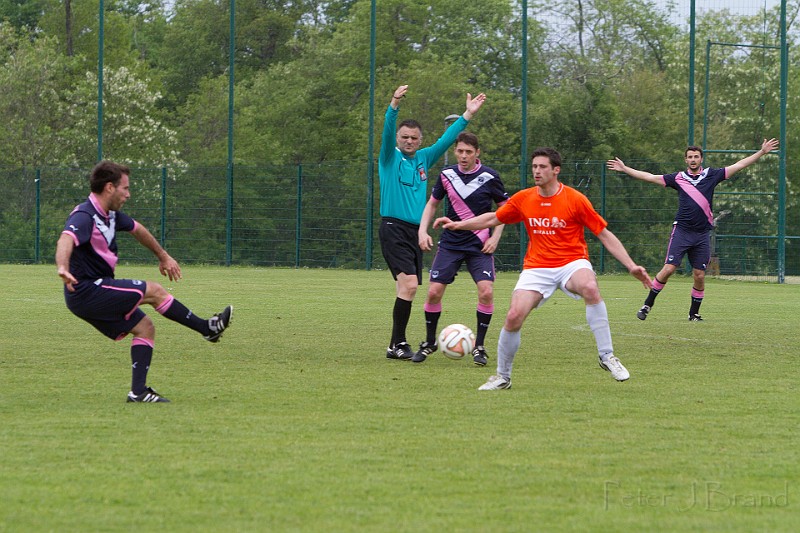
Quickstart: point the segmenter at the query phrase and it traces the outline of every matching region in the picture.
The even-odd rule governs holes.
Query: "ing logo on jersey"
[[[567,222],[554,216],[550,218],[545,217],[533,218],[529,218],[528,222],[531,228],[553,228],[558,229],[567,227]]]

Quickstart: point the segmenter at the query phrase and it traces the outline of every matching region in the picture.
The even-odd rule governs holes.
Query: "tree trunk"
[[[74,53],[73,49],[72,28],[71,0],[65,0],[65,14],[66,46],[66,54],[68,57],[72,57]]]

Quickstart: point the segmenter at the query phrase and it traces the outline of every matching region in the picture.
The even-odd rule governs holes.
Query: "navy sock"
[[[437,340],[437,334],[438,322],[441,316],[441,312],[435,312],[425,311],[426,329],[426,342],[432,344],[436,344]]]
[[[704,295],[704,291],[699,290],[693,287],[691,297],[690,311],[689,312],[690,316],[694,315],[699,314],[699,310],[703,300]]]
[[[185,306],[176,299],[170,295],[156,310],[165,317],[169,319],[205,335],[211,334],[207,320],[196,316]]]
[[[133,338],[131,346],[132,376],[131,391],[137,395],[145,392],[147,376],[152,357],[154,345],[154,340],[139,338]]]
[[[667,282],[662,282],[656,277],[654,277],[653,282],[653,287],[650,291],[644,303],[644,304],[651,308],[653,307],[656,299],[659,294],[664,287]]]
[[[492,318],[492,314],[479,311],[476,311],[477,317],[476,346],[485,346],[485,337],[488,331],[489,326]]]

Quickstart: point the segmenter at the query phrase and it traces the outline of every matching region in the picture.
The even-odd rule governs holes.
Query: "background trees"
[[[677,159],[687,133],[687,34],[667,2],[657,4],[647,0],[557,0],[541,6],[534,1],[530,12],[528,134],[531,144],[552,144],[578,159],[603,159],[615,153],[639,159]],[[367,141],[369,72],[369,0],[238,0],[235,42],[236,85],[235,126],[236,162],[248,164],[310,162],[364,158]],[[459,112],[465,92],[488,92],[491,104],[473,124],[494,160],[512,161],[519,155],[521,29],[519,3],[509,0],[489,0],[473,5],[454,0],[383,0],[377,4],[377,116],[380,121],[387,94],[400,82],[413,86],[403,110],[419,119],[431,136],[441,131],[444,116]],[[131,153],[115,148],[115,157],[161,164],[180,159],[195,165],[224,165],[227,145],[227,77],[230,36],[228,2],[221,0],[179,0],[173,1],[105,0],[105,63],[112,73],[124,73],[142,96],[133,115],[118,114],[147,128],[155,124],[176,141],[164,150],[161,138],[147,149],[139,139],[131,143]],[[50,140],[59,132],[91,137],[92,96],[87,73],[96,73],[99,0],[10,0],[0,5],[0,33],[3,45],[0,86],[5,97],[0,105],[8,126],[0,136],[0,162],[7,164],[91,164],[93,153],[83,143],[67,140],[57,149]],[[712,142],[751,148],[777,126],[777,55],[740,49],[712,55],[713,102],[709,109]],[[704,12],[699,19],[698,63],[704,68],[703,36],[734,42],[774,42],[778,15],[776,9],[745,18],[725,10]],[[790,2],[790,23],[799,9],[797,0]],[[20,152],[18,139],[35,147]],[[129,127],[110,117],[114,129]]]
[[[105,0],[103,154],[150,171],[138,173],[148,187],[161,181],[160,167],[170,167],[170,185],[210,184],[184,200],[217,213],[248,198],[257,215],[236,223],[251,241],[270,240],[291,230],[299,201],[292,189],[262,199],[270,182],[277,188],[302,166],[304,175],[325,181],[327,189],[316,191],[308,180],[305,191],[330,200],[332,190],[349,190],[328,207],[364,221],[369,134],[370,0],[236,0],[235,73],[233,140],[237,180],[233,193],[226,198],[225,168],[228,156],[229,0]],[[659,170],[675,170],[688,138],[688,13],[677,17],[671,0],[529,0],[526,139],[529,146],[552,145],[564,152],[576,183],[598,182],[597,162],[615,156]],[[469,127],[481,137],[484,160],[502,169],[512,191],[518,186],[522,121],[521,14],[517,0],[485,0],[477,4],[455,0],[379,0],[377,7],[375,147],[379,141],[383,112],[393,89],[403,82],[411,86],[400,116],[419,119],[429,140],[442,132],[446,115],[462,113],[466,93],[487,92],[490,101]],[[45,166],[89,168],[97,157],[97,120],[98,0],[8,0],[0,4],[0,167],[9,183],[18,178],[12,168],[36,169]],[[698,18],[695,141],[701,143],[704,123],[709,148],[755,150],[763,137],[778,136],[779,57],[777,53],[778,7],[742,15],[708,1]],[[774,191],[775,169],[763,165],[739,180],[767,200]],[[775,218],[775,202],[749,205],[732,196],[724,198],[738,212],[751,214],[766,224]],[[707,40],[757,45],[753,47],[714,47],[710,55],[708,113],[703,99]],[[622,202],[608,211],[617,223],[641,222],[639,207]],[[655,191],[642,191],[637,203],[672,210],[672,202]],[[798,59],[791,54],[789,109],[797,108]],[[791,159],[798,132],[797,117],[789,114],[788,138],[782,141]],[[800,0],[789,0],[790,45],[798,40],[794,26]],[[789,195],[790,228],[800,226],[793,193]],[[706,161],[719,167],[742,154],[713,155]],[[348,222],[348,236],[364,234],[358,222]],[[292,256],[294,242],[285,243],[284,257]],[[3,213],[11,212],[9,200],[0,198]],[[197,217],[187,216],[186,227],[197,227]],[[609,186],[622,185],[621,179],[610,177]],[[280,204],[286,209],[279,219],[274,215]]]

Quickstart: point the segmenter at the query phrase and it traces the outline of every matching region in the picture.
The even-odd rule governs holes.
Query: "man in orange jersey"
[[[617,381],[626,381],[631,375],[614,354],[606,306],[601,296],[594,271],[588,259],[588,250],[584,237],[584,228],[589,229],[615,258],[649,290],[653,284],[645,269],[633,261],[620,241],[607,227],[607,222],[597,213],[585,195],[557,181],[562,162],[560,153],[551,148],[538,148],[532,154],[532,170],[535,186],[514,194],[507,203],[492,212],[462,221],[453,221],[445,217],[437,219],[434,225],[451,230],[472,230],[523,222],[529,237],[529,246],[525,257],[523,270],[513,293],[510,308],[499,336],[497,371],[479,390],[511,389],[511,375],[513,360],[520,346],[522,325],[531,311],[546,302],[558,288],[576,300],[582,298],[586,305],[586,319],[596,339],[600,367],[610,372]]]

